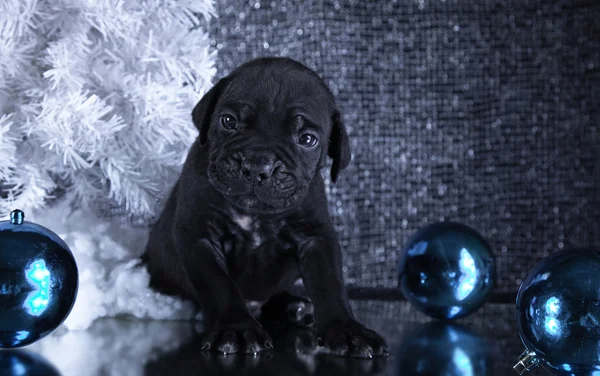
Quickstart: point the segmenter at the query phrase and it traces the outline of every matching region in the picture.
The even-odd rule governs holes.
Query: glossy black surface
[[[384,371],[388,363],[388,359],[380,357],[369,359],[363,359],[346,356],[335,356],[319,352],[316,348],[316,337],[313,331],[305,329],[287,327],[273,328],[268,332],[272,334],[276,350],[259,353],[255,356],[243,354],[223,355],[202,351],[199,338],[195,337],[191,342],[176,350],[149,361],[144,368],[144,376],[179,376],[190,375],[190,370],[198,370],[198,374],[205,376],[236,375],[264,375],[275,376],[284,375],[288,376],[301,375],[327,376],[334,375],[377,375]]]
[[[20,350],[14,350],[0,349],[0,375],[5,376],[61,376],[54,366],[49,363],[44,357],[30,351]]]
[[[527,349],[534,351],[546,366],[561,374],[567,375],[596,376],[600,375],[600,250],[583,249],[557,252],[550,255],[535,266],[523,282],[517,297],[517,318],[520,335]]]
[[[491,294],[495,281],[495,258],[488,243],[477,231],[461,223],[443,222],[429,225],[416,232],[407,243],[401,253],[399,284],[406,299],[418,309],[432,317],[443,319],[454,319],[468,315],[481,306]]]
[[[54,233],[46,228],[30,222],[14,223],[3,221],[0,225],[0,348],[13,348],[27,345],[51,333],[62,323],[72,309],[78,289],[78,271],[74,258],[67,245]]]
[[[456,363],[472,364],[472,368],[466,366],[464,376],[476,376],[481,367],[487,367],[488,376],[505,376],[516,375],[512,367],[523,349],[516,327],[514,304],[487,304],[466,318],[450,323],[430,319],[405,301],[384,301],[363,300],[350,302],[358,320],[382,334],[388,343],[389,355],[388,359],[356,359],[332,356],[311,349],[313,338],[310,331],[270,328],[276,342],[274,351],[256,356],[240,355],[222,356],[199,351],[197,347],[198,333],[202,328],[200,323],[181,321],[154,321],[107,319],[97,321],[86,331],[67,331],[64,327],[26,348],[42,355],[58,369],[62,376],[145,376],[164,375],[168,376],[229,375],[294,375],[303,376],[326,375],[359,376],[373,375],[390,376],[412,376],[419,363],[430,371],[420,375],[443,375],[456,370]],[[548,372],[539,367],[527,376],[548,376]],[[440,323],[422,326],[432,320]],[[411,359],[411,348],[415,349]],[[429,345],[432,351],[426,351]]]

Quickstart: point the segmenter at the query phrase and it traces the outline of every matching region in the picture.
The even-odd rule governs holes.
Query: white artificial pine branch
[[[127,157],[123,158],[110,158],[100,161],[100,166],[111,183],[109,196],[120,205],[124,205],[127,211],[132,212],[146,212],[151,210],[154,203],[154,198],[158,192],[157,185],[148,178],[140,171],[139,166],[131,165],[131,159]]]
[[[0,118],[0,182],[4,182],[8,180],[16,169],[16,138],[9,133],[11,127],[13,123],[11,122],[12,115],[2,115]]]
[[[84,33],[72,33],[68,39],[63,39],[50,43],[46,49],[47,53],[44,57],[43,62],[48,66],[53,67],[43,72],[43,77],[48,78],[49,88],[54,91],[67,90],[80,90],[86,83],[86,73],[88,69],[86,65],[87,56],[90,52],[91,43]]]
[[[34,17],[39,13],[39,0],[3,0],[0,4],[0,13],[2,16],[1,21],[11,24],[14,28],[13,30],[15,38],[22,38],[24,34],[29,30],[33,30],[36,24]]]
[[[157,201],[172,186],[174,173],[181,167],[187,150],[198,133],[191,122],[191,109],[212,84],[215,56],[209,47],[208,35],[201,27],[199,16],[207,20],[215,15],[212,1],[124,0],[98,0],[91,2],[76,0],[4,0],[0,4],[3,16],[0,20],[0,88],[10,99],[9,106],[0,106],[1,126],[0,155],[7,155],[0,165],[3,207],[18,205],[24,210],[42,207],[55,187],[66,190],[70,201],[92,206],[108,200],[135,218],[150,218],[156,215]]]
[[[32,56],[32,51],[36,44],[36,41],[27,37],[22,38],[20,37],[24,32],[21,28],[20,24],[9,18],[0,17],[0,74],[6,78],[18,75],[23,67],[28,64]]]
[[[48,192],[55,188],[55,184],[50,176],[42,171],[37,165],[27,164],[21,164],[18,169],[14,170],[12,175],[5,180],[4,184],[8,186],[8,189],[3,189],[3,193],[7,198],[0,201],[0,209],[3,213],[7,213],[16,208],[27,208],[30,210],[35,210],[44,207],[46,198],[49,196]]]

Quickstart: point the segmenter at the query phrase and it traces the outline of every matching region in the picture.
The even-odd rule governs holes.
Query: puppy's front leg
[[[273,347],[271,337],[251,315],[246,307],[245,301],[238,287],[225,271],[224,266],[217,262],[216,251],[209,240],[205,238],[198,239],[197,234],[193,234],[188,230],[183,230],[179,229],[174,234],[176,252],[184,274],[186,290],[190,293],[201,306],[205,325],[205,331],[202,335],[202,349],[207,350],[213,350],[222,353],[235,353],[239,352],[256,353],[262,350]]]
[[[384,339],[375,332],[360,324],[353,316],[343,280],[341,264],[341,252],[339,244],[336,238],[326,233],[319,236],[313,237],[301,247],[299,257],[300,268],[304,283],[313,301],[317,329],[321,344],[336,354],[368,358],[386,354],[386,344]]]

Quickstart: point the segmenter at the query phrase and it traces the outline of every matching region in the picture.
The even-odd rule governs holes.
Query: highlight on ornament
[[[9,221],[0,221],[0,348],[14,348],[28,345],[46,336],[56,330],[68,316],[75,302],[78,289],[78,269],[74,258],[68,246],[57,234],[42,226],[24,220],[25,214],[18,209],[11,212]]]
[[[451,320],[469,315],[483,305],[492,292],[495,282],[495,257],[488,242],[475,230],[461,223],[449,222],[440,222],[426,226],[415,233],[407,243],[400,254],[399,273],[399,285],[405,298],[417,309],[434,318]]]
[[[556,252],[540,261],[529,273],[520,286],[516,302],[518,331],[523,344],[526,348],[513,368],[520,376],[542,365],[552,373],[564,375],[600,375],[600,249],[575,249]]]

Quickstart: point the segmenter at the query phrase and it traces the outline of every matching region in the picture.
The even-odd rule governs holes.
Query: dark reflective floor
[[[517,375],[511,368],[523,349],[514,325],[514,305],[487,305],[471,316],[450,324],[430,320],[404,302],[368,301],[353,301],[355,312],[359,319],[382,334],[388,341],[390,354],[387,359],[365,360],[331,356],[314,350],[314,334],[307,330],[271,329],[277,351],[251,356],[222,356],[200,352],[197,333],[201,328],[200,324],[188,322],[132,321],[121,319],[109,319],[98,321],[88,331],[70,332],[60,330],[23,350],[15,352],[0,352],[0,375],[22,375],[102,376],[107,375],[147,376],[162,375],[172,376],[187,375],[363,375],[442,375],[446,376]],[[528,374],[532,376],[549,375],[544,370],[539,370]],[[25,369],[39,372],[21,373]]]

